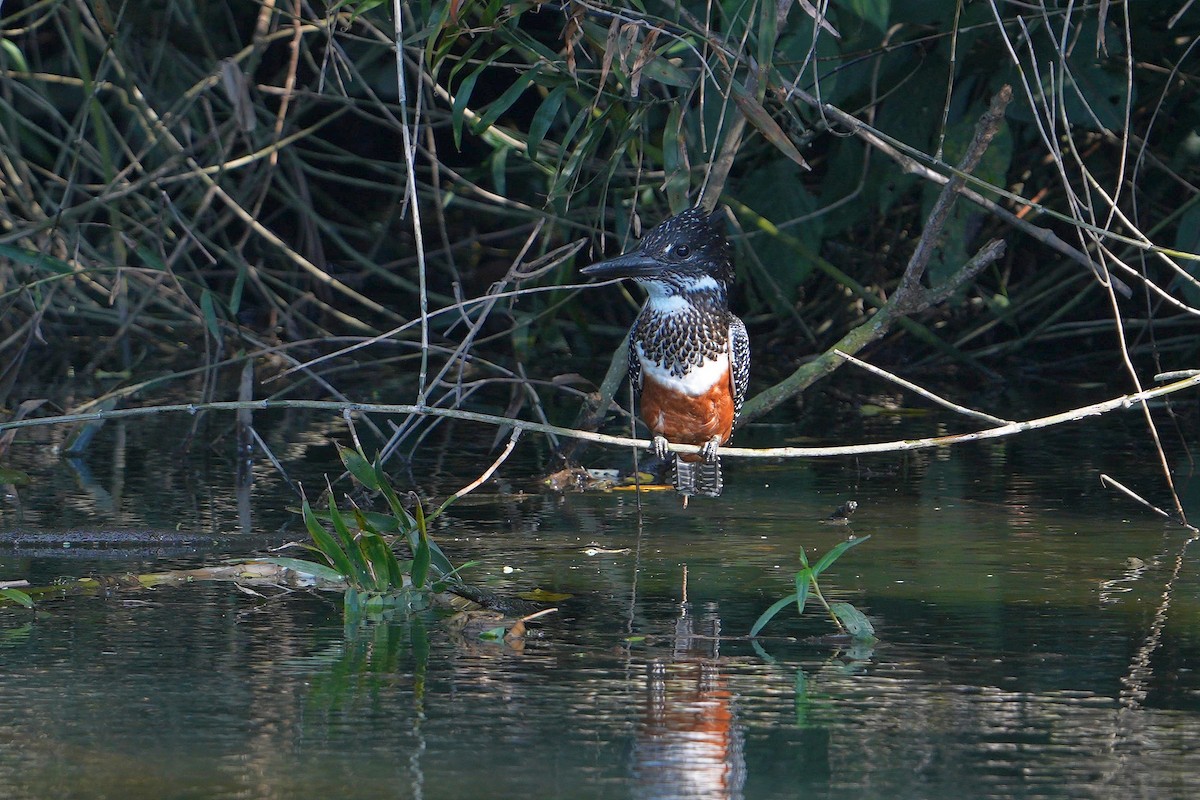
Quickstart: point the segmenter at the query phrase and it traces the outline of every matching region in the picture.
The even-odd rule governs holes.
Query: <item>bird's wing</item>
[[[628,376],[634,392],[640,396],[642,389],[642,375],[641,362],[636,346],[639,336],[639,327],[641,323],[640,315],[635,321],[629,333],[628,342]]]
[[[734,422],[736,423],[744,401],[748,387],[750,372],[750,345],[746,327],[742,320],[736,316],[730,315],[731,319],[729,336],[731,365],[734,399]]]

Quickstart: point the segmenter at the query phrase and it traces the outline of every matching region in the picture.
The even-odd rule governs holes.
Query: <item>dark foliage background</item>
[[[970,187],[992,206],[959,200],[924,277],[934,287],[950,279],[988,238],[1007,240],[1007,254],[964,288],[872,347],[871,359],[910,375],[994,380],[1031,373],[1071,382],[1099,375],[1123,389],[1159,370],[1195,364],[1198,121],[1195,47],[1200,15],[1189,3],[1012,3],[958,0],[603,4],[591,2],[195,3],[184,0],[8,1],[0,34],[0,399],[13,409],[31,384],[61,387],[76,377],[121,372],[128,395],[151,368],[162,386],[197,369],[232,377],[249,358],[263,375],[336,353],[271,385],[270,393],[339,394],[382,369],[412,377],[414,392],[432,403],[545,415],[545,406],[570,408],[598,385],[640,300],[622,289],[577,290],[577,267],[626,246],[641,230],[701,199],[726,204],[741,263],[736,305],[750,325],[756,356],[754,389],[774,385],[868,319],[894,291],[935,198],[993,95],[1007,83],[1016,96]],[[1129,297],[1107,289],[1092,270],[1128,284]],[[347,354],[342,349],[384,333],[384,339]],[[206,396],[220,396],[222,380],[208,380]]]

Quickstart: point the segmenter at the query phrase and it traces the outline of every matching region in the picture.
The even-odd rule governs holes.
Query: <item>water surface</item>
[[[1192,797],[1200,794],[1200,708],[1198,586],[1184,531],[1099,485],[1104,470],[1166,503],[1145,436],[1129,416],[1023,438],[887,458],[729,465],[724,497],[683,508],[670,494],[647,494],[640,513],[631,494],[531,494],[543,456],[532,444],[503,467],[499,495],[494,484],[449,511],[434,534],[454,560],[479,559],[467,579],[500,593],[545,590],[570,594],[519,648],[452,633],[439,614],[346,626],[338,596],[205,584],[48,601],[36,612],[0,610],[0,741],[0,789],[10,798],[397,798]],[[0,551],[0,580],[195,566],[302,536],[287,509],[297,501],[286,481],[260,463],[256,481],[239,495],[228,447],[185,459],[165,446],[163,430],[143,425],[100,443],[80,467],[48,455],[44,435],[23,436],[14,447],[14,461],[36,479],[0,510],[0,531],[126,530],[202,532],[180,549],[19,548]],[[814,558],[850,535],[870,537],[822,576],[828,598],[852,602],[872,618],[880,639],[870,647],[829,642],[832,625],[814,604],[802,618],[788,608],[769,626],[758,648],[740,638],[769,603],[791,591],[800,547]],[[444,497],[489,463],[487,451],[460,447],[452,452],[430,447],[410,472],[423,491]],[[291,439],[290,479],[314,487],[338,466],[329,440],[310,430]],[[846,435],[880,439],[941,423],[892,421]],[[849,528],[819,521],[848,498],[861,504]],[[1179,457],[1180,491],[1194,509],[1197,487]],[[480,440],[448,430],[445,441]]]

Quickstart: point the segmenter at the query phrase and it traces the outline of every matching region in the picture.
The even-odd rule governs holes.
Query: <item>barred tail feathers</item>
[[[677,455],[675,459],[675,475],[674,486],[679,493],[685,496],[698,496],[719,497],[723,488],[723,477],[719,459],[709,462],[692,462],[684,461]]]

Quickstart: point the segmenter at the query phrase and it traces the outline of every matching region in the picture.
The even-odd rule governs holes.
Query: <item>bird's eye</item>
[[[690,248],[686,245],[681,244],[673,248],[673,255],[681,259],[687,258],[690,254]]]

